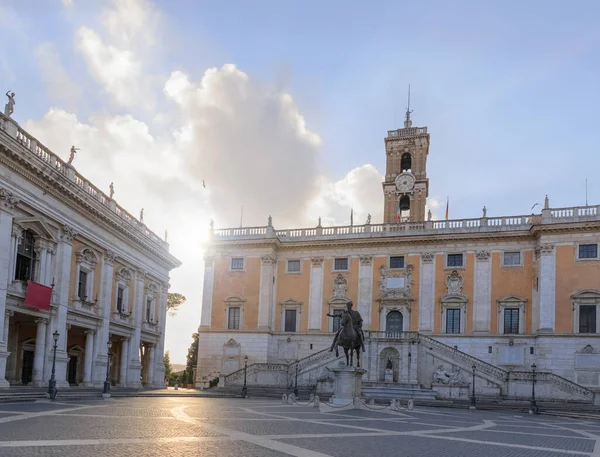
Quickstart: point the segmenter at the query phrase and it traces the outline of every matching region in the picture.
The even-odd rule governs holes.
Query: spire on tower
[[[413,112],[410,109],[410,85],[409,83],[408,94],[408,103],[406,113],[406,118],[404,123],[404,127],[407,128],[411,128],[412,126],[412,122],[410,118],[410,114]]]

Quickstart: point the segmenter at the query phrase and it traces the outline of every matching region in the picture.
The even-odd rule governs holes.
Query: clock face
[[[397,176],[395,182],[397,190],[403,192],[407,192],[413,189],[415,183],[415,179],[413,175],[408,173],[404,173]]]

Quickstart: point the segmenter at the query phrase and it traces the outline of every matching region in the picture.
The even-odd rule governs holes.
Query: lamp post
[[[244,381],[241,394],[242,398],[246,398],[247,394],[247,364],[248,358],[246,355],[244,358]]]
[[[57,342],[59,338],[59,334],[57,330],[53,334],[54,345],[53,348],[53,360],[51,373],[51,377],[49,381],[48,388],[48,395],[51,400],[55,399],[57,394],[55,374],[55,364],[56,358]]]
[[[107,365],[106,378],[104,384],[104,389],[102,395],[103,398],[110,398],[110,379],[109,381],[110,373],[110,363],[111,349],[112,343],[109,338],[107,345]]]
[[[475,378],[476,366],[474,363],[472,366],[472,386],[471,405],[470,409],[475,409],[476,407],[475,387]]]
[[[532,391],[531,404],[530,413],[533,414],[538,414],[539,412],[538,405],[537,407],[535,396],[535,391],[536,373],[536,369],[537,367],[535,363],[531,365],[532,371]]]
[[[298,397],[298,373],[299,363],[300,362],[296,361],[295,372],[295,382],[294,395],[297,399]]]

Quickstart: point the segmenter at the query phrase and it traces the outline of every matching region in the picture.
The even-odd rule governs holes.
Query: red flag
[[[32,281],[27,281],[27,293],[24,302],[25,305],[42,310],[50,310],[50,305],[52,294],[52,288],[36,283]]]

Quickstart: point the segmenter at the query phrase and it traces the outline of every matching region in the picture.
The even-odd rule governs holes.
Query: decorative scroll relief
[[[94,268],[98,261],[97,257],[93,251],[89,248],[84,248],[82,251],[76,254],[76,262],[79,263],[85,263],[89,264],[91,268]]]
[[[431,252],[425,252],[421,254],[421,258],[423,263],[432,263],[435,257],[435,254]]]
[[[490,251],[484,250],[480,250],[476,252],[476,257],[478,261],[484,261],[489,260],[491,255]]]
[[[395,298],[399,299],[404,298],[412,298],[412,276],[413,266],[408,264],[404,272],[388,271],[384,264],[380,268],[380,299],[386,298],[391,299]]]
[[[447,295],[454,295],[461,294],[463,285],[463,277],[459,274],[457,270],[453,270],[449,276],[446,279]]]
[[[18,198],[14,197],[14,194],[0,187],[0,206],[8,210],[13,210],[17,206],[19,202]]]
[[[537,258],[538,258],[542,255],[549,255],[553,253],[554,251],[554,245],[550,243],[541,243],[536,247],[535,252]]]
[[[363,266],[370,266],[372,263],[372,256],[368,255],[362,255],[358,258],[360,259],[360,264]]]
[[[338,276],[334,279],[333,288],[333,293],[334,297],[346,297],[347,286],[348,284],[347,279],[342,276],[342,274],[338,274]]]
[[[71,243],[72,243],[74,239],[77,234],[71,226],[65,225],[62,228],[62,230],[61,239],[66,242]]]
[[[105,254],[105,262],[112,265],[118,257],[118,256],[115,252],[108,250],[107,250]]]
[[[314,267],[321,267],[323,264],[323,257],[313,257],[312,259],[311,257],[311,262]]]
[[[269,254],[261,256],[262,263],[266,265],[272,265],[276,264],[277,260],[275,256],[271,254]]]

